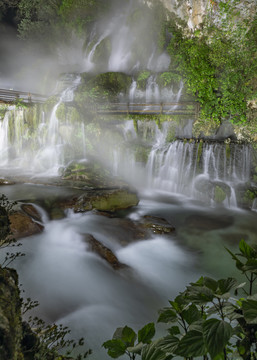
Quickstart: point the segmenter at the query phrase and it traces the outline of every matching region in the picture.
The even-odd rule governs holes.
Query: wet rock
[[[9,235],[11,230],[10,227],[10,220],[7,211],[4,207],[0,206],[0,239],[4,239]]]
[[[17,239],[19,238],[26,237],[37,234],[43,231],[43,226],[37,223],[29,216],[19,211],[9,215],[10,222],[11,224],[10,226],[13,237]]]
[[[185,226],[192,230],[210,231],[213,230],[225,228],[230,226],[234,224],[234,220],[232,216],[225,216],[227,215],[220,216],[216,215],[212,216],[198,215],[200,214],[196,215],[192,215],[186,218],[185,221]]]
[[[18,285],[18,276],[15,270],[6,268],[2,269],[0,266],[0,356],[1,360],[20,359],[20,344],[22,337],[21,314],[21,302]]]
[[[90,234],[85,234],[85,241],[88,245],[88,250],[89,250],[97,254],[111,265],[113,269],[118,270],[127,267],[127,265],[120,263],[118,259],[112,251],[97,240]]]
[[[22,204],[21,207],[22,211],[32,218],[33,219],[37,221],[42,222],[42,219],[40,214],[36,208],[31,204]]]
[[[93,188],[109,188],[122,186],[126,185],[124,182],[112,176],[111,172],[103,167],[103,165],[98,162],[94,159],[79,162],[75,162],[70,163],[68,167],[66,167],[63,171],[62,179],[64,180],[78,182],[82,182],[84,187]]]
[[[75,212],[82,212],[91,210],[95,209],[101,211],[107,211],[114,212],[118,210],[125,209],[138,205],[139,200],[136,193],[124,188],[119,189],[110,189],[96,190],[88,191],[77,199],[75,201],[72,207]]]
[[[143,218],[143,226],[148,229],[149,229],[155,234],[169,234],[173,232],[175,232],[175,227],[170,224],[166,219],[157,217],[156,216],[146,215]]]

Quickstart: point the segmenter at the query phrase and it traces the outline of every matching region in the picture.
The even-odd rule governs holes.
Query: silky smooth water
[[[69,211],[64,219],[51,221],[42,208],[45,229],[41,234],[22,239],[22,249],[27,255],[15,261],[25,295],[41,302],[35,313],[47,321],[61,323],[70,327],[73,337],[86,337],[86,346],[93,349],[92,359],[108,358],[101,345],[104,341],[110,338],[117,327],[127,325],[137,330],[148,322],[157,321],[159,308],[168,305],[168,299],[173,299],[191,281],[196,281],[202,274],[215,277],[238,276],[231,264],[230,255],[225,251],[224,246],[235,249],[241,237],[251,241],[257,241],[257,230],[256,213],[252,212],[230,210],[223,207],[211,208],[184,196],[180,196],[161,191],[146,191],[141,194],[141,199],[138,206],[121,215],[138,222],[145,214],[164,218],[176,227],[176,232],[169,235],[153,235],[145,240],[135,241],[129,232],[116,219],[98,215],[93,212],[78,214]],[[10,199],[17,200],[40,199],[63,196],[68,189],[27,184],[3,188]],[[91,234],[114,252],[120,261],[129,267],[119,270],[114,270],[99,256],[89,251],[84,239],[84,234]],[[158,325],[158,331],[162,332],[163,328]],[[228,218],[225,224],[223,218]]]

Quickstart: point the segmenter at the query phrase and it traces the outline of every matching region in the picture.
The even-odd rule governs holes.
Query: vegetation
[[[181,293],[173,300],[169,302],[169,306],[160,310],[158,322],[168,325],[166,336],[157,340],[152,340],[155,334],[155,327],[153,323],[147,324],[136,334],[133,329],[126,326],[115,331],[112,339],[104,342],[103,346],[108,350],[108,353],[113,359],[125,354],[134,360],[138,354],[142,360],[167,360],[180,356],[188,360],[192,360],[200,357],[204,360],[212,359],[219,360],[236,359],[253,360],[257,358],[257,294],[256,290],[257,268],[257,245],[251,246],[241,239],[239,246],[239,254],[234,254],[228,248],[227,250],[235,262],[237,268],[245,277],[245,282],[238,284],[236,279],[229,277],[224,279],[216,280],[209,277],[202,277],[197,281],[187,286],[185,291]],[[230,295],[232,290],[235,296]]]
[[[256,6],[253,12],[241,17],[241,13],[238,7],[240,0],[233,1],[221,1],[215,5],[215,15],[213,8],[206,17],[201,29],[194,30],[192,33],[186,34],[186,29],[177,24],[174,18],[170,23],[169,29],[173,34],[168,49],[173,60],[172,64],[173,70],[178,71],[184,78],[189,92],[196,96],[201,105],[202,118],[214,120],[219,123],[226,119],[235,122],[245,122],[247,118],[247,101],[257,96],[256,86],[257,56],[257,46],[256,29],[257,25]]]

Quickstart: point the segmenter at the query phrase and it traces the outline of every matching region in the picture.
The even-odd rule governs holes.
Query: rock
[[[24,357],[20,357],[20,344],[22,337],[21,314],[21,302],[19,290],[18,285],[18,276],[15,270],[6,268],[4,269],[0,268],[0,360],[22,359]]]
[[[170,224],[169,223],[166,219],[157,217],[155,216],[147,215],[142,219],[144,219],[143,224],[144,227],[151,230],[154,234],[168,234],[174,232],[175,232],[175,227]]]
[[[105,260],[111,265],[113,269],[117,270],[122,268],[127,267],[127,265],[120,263],[118,259],[110,249],[105,246],[91,235],[89,234],[85,234],[85,240],[88,245],[88,249],[93,252],[98,254],[99,256]]]
[[[104,188],[111,188],[123,186],[127,185],[122,181],[112,176],[109,170],[105,169],[102,164],[101,164],[94,159],[90,159],[92,160],[87,160],[78,162],[74,161],[70,163],[68,167],[66,167],[63,171],[62,179],[77,182],[83,182],[84,187],[101,189]]]
[[[0,239],[5,239],[10,233],[10,220],[7,212],[5,208],[1,206],[0,207]]]
[[[10,222],[11,224],[10,226],[13,237],[17,239],[19,238],[26,237],[37,234],[43,231],[43,226],[33,221],[33,219],[20,211],[18,211],[14,213],[9,215]]]
[[[95,190],[89,191],[84,194],[77,199],[75,201],[74,205],[72,206],[75,212],[82,212],[91,210],[95,209],[101,211],[107,211],[114,212],[118,210],[125,209],[129,208],[138,204],[139,200],[136,194],[125,188],[121,189],[101,190]]]
[[[32,218],[37,221],[42,222],[42,219],[40,214],[36,208],[31,204],[23,204],[22,203],[21,208],[26,214]]]

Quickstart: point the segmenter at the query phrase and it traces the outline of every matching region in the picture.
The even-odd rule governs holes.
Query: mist
[[[77,34],[71,30],[67,39],[67,31],[63,31],[63,35],[58,35],[53,45],[47,40],[36,41],[32,39],[24,40],[19,38],[16,30],[10,26],[5,26],[2,30],[0,41],[1,54],[0,63],[0,88],[40,93],[51,96],[54,92],[60,73],[74,73],[91,72],[98,73],[108,71],[119,71],[131,74],[136,71],[144,69],[155,71],[162,71],[168,68],[170,60],[167,54],[158,50],[158,21],[151,10],[139,0],[121,2],[113,1],[110,11],[106,13],[91,26],[87,34]]]

